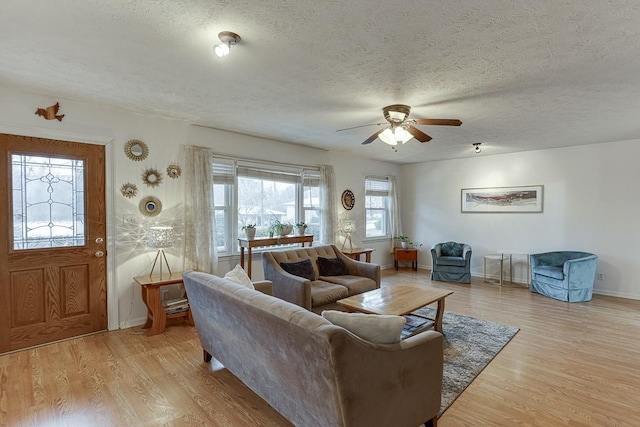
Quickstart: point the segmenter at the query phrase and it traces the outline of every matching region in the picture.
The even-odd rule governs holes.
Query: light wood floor
[[[487,284],[476,278],[471,285],[434,282],[434,286],[455,291],[446,301],[446,310],[519,327],[520,331],[439,420],[439,426],[505,426],[524,425],[557,426],[569,425],[608,426],[640,426],[640,301],[595,296],[591,302],[568,304],[531,293],[524,286]],[[161,335],[147,338],[139,327],[94,335],[7,355],[0,356],[0,426],[188,426],[290,426],[288,422],[223,368],[206,366],[202,361],[202,353],[194,328],[181,324],[169,328]],[[403,269],[397,274],[393,270],[383,271],[383,284],[389,286],[403,282],[431,284],[427,271]]]

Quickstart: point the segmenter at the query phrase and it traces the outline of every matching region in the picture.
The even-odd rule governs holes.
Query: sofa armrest
[[[273,295],[273,283],[269,280],[263,280],[261,281],[257,281],[253,282],[255,289],[265,294],[269,295]]]
[[[264,274],[265,278],[273,283],[273,296],[286,301],[290,302],[311,311],[311,282],[304,278],[290,274],[283,269],[276,261],[271,254],[267,252],[263,252],[262,257]]]
[[[415,335],[397,344],[382,345],[359,340],[343,347],[337,345],[335,367],[341,396],[349,396],[350,401],[357,401],[359,405],[345,405],[345,420],[357,421],[358,425],[412,425],[417,425],[437,416],[440,409],[443,372],[443,335],[437,332],[427,331]],[[407,414],[407,419],[389,419],[388,407],[393,407],[395,414]],[[415,408],[425,415],[424,419],[416,421],[410,417],[415,415]]]
[[[380,266],[376,264],[358,261],[348,257],[336,249],[336,254],[343,262],[349,275],[364,277],[370,278],[376,282],[376,288],[379,288],[381,281]]]

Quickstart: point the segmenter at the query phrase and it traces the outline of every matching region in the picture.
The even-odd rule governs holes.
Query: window
[[[365,238],[383,238],[390,237],[389,228],[390,190],[390,183],[388,179],[384,178],[365,177],[365,222],[366,226],[365,233]]]
[[[320,234],[320,215],[319,188],[320,180],[319,171],[306,169],[299,167],[248,161],[214,158],[213,172],[214,192],[214,207],[216,226],[216,238],[218,253],[238,253],[237,237],[244,236],[243,227],[250,224],[256,224],[256,237],[268,237],[272,225],[277,222],[294,224],[304,221],[308,226],[305,234],[314,234],[316,240]]]

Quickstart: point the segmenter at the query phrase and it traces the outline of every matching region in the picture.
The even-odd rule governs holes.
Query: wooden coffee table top
[[[446,296],[451,295],[453,291],[424,286],[412,285],[394,285],[377,289],[336,301],[337,303],[349,310],[373,314],[398,315],[404,315],[412,312],[417,309],[436,302],[443,301]]]

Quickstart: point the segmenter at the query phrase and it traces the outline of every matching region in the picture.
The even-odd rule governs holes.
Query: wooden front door
[[[103,146],[19,136],[0,134],[0,216],[0,353],[6,352],[106,329],[106,262],[105,155]]]

